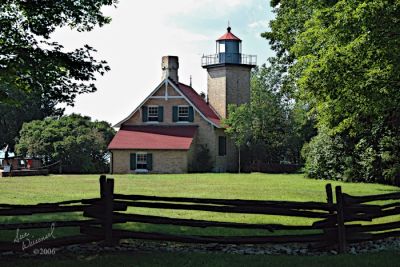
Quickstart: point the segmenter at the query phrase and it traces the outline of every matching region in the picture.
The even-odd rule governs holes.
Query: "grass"
[[[277,175],[255,173],[251,174],[202,174],[146,175],[112,175],[115,180],[115,193],[169,196],[240,199],[279,200],[306,201],[326,201],[325,184],[329,182],[334,186],[341,185],[343,192],[355,195],[366,195],[398,192],[399,188],[385,185],[358,183],[347,183],[307,179],[300,174],[286,175]],[[99,190],[98,175],[53,175],[49,176],[0,178],[0,203],[17,204],[32,204],[86,198],[99,197]],[[243,214],[232,214],[195,211],[135,208],[129,208],[128,212],[169,217],[200,219],[211,218],[216,221],[226,221],[256,223],[278,223],[292,225],[310,225],[315,219],[281,216],[274,216]],[[203,229],[188,227],[134,223],[128,223],[123,225],[116,225],[117,228],[145,231],[152,231],[183,234],[218,235],[267,235],[272,233],[264,230],[231,229],[214,227]],[[79,213],[73,214],[67,214],[8,217],[7,222],[40,221],[62,220],[82,217]],[[59,237],[79,233],[79,228],[55,229]],[[9,240],[16,234],[12,231],[3,231],[0,239]],[[400,216],[390,216],[379,220],[379,222],[388,222],[396,220],[400,220]],[[284,234],[284,231],[278,231],[272,234]],[[34,232],[40,234],[47,230]],[[6,222],[3,216],[0,221]]]
[[[316,180],[304,178],[302,174],[292,174],[274,175],[268,174],[255,173],[251,174],[184,174],[162,175],[111,175],[115,180],[115,192],[126,194],[138,194],[168,196],[228,198],[271,200],[318,201],[325,201],[325,184],[331,182],[333,186],[341,185],[344,192],[356,195],[376,194],[400,191],[398,187],[376,184],[354,183],[345,183],[333,181]],[[53,202],[74,199],[99,197],[98,175],[49,175],[51,176],[19,177],[4,178],[0,179],[0,203],[19,204],[33,204],[41,202]]]
[[[125,194],[141,194],[148,195],[237,199],[310,201],[326,201],[325,188],[326,183],[330,183],[334,186],[341,185],[343,192],[353,195],[366,195],[399,192],[399,188],[385,185],[357,183],[347,183],[307,179],[300,174],[290,175],[274,175],[255,173],[253,174],[205,174],[159,175],[111,175],[115,180],[115,192]],[[24,260],[12,260],[2,263],[2,266],[77,266],[116,266],[250,266],[287,266],[395,266],[399,259],[399,252],[388,252],[370,254],[359,257],[352,255],[309,257],[246,255],[212,254],[188,253],[136,253],[116,255],[92,255],[88,257],[65,257],[60,255]],[[99,197],[99,175],[52,175],[50,176],[0,178],[0,203],[15,204],[30,204]],[[293,225],[311,224],[314,220],[305,218],[244,214],[229,214],[195,211],[130,208],[128,212],[180,218],[207,219],[218,221],[229,221],[255,223],[279,223]],[[152,231],[185,234],[218,235],[266,235],[271,233],[261,230],[254,230],[215,228],[198,229],[189,227],[169,226],[161,226],[138,223],[131,223],[120,226],[131,230]],[[76,218],[84,219],[79,213],[69,214],[22,216],[15,217],[11,216],[0,218],[0,222],[49,221]],[[56,228],[54,234],[57,237],[80,233],[78,228]],[[12,242],[15,237],[15,231],[0,231],[0,240]],[[49,231],[45,230],[22,230],[34,236],[41,236]],[[400,216],[393,216],[380,219],[381,222],[400,220]]]
[[[291,256],[279,255],[275,256],[255,255],[238,255],[215,253],[204,254],[200,253],[168,253],[156,252],[150,253],[138,252],[134,252],[127,254],[113,254],[65,257],[53,256],[29,259],[12,259],[2,262],[2,267],[8,267],[15,266],[28,267],[32,266],[51,267],[55,266],[60,267],[90,266],[97,267],[125,266],[140,267],[163,267],[167,266],[182,267],[210,266],[217,267],[229,266],[230,267],[245,267],[249,266],[256,267],[274,267],[289,266],[294,267],[298,266],[317,267],[335,267],[339,266],[346,267],[381,267],[379,266],[391,267],[398,266],[400,258],[400,253],[395,251],[387,251],[389,252],[373,253],[362,255],[310,256]]]

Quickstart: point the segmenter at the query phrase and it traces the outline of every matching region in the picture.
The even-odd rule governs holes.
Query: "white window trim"
[[[156,105],[148,105],[147,108],[147,119],[146,123],[150,123],[157,124],[159,123],[158,119],[159,115],[158,108],[160,106]],[[150,112],[149,112],[151,107],[153,108],[157,108],[157,120],[155,121],[151,121],[149,120],[150,116]],[[153,115],[152,118],[155,118]]]
[[[137,167],[138,165],[138,156],[141,155],[146,155],[146,167],[148,163],[147,162],[147,154],[149,153],[143,152],[136,152],[136,166],[135,172],[148,172],[148,171],[147,167],[146,169],[140,169]]]
[[[178,120],[177,123],[189,123],[189,112],[190,106],[188,105],[178,105],[177,112],[178,113],[177,116]],[[179,115],[179,111],[180,107],[187,107],[188,109],[188,113],[187,120],[185,121],[181,121],[179,120],[180,116]]]

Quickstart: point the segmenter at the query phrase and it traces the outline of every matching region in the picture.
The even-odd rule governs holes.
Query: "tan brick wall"
[[[207,76],[208,89],[207,94],[209,103],[221,117],[226,117],[226,71],[225,67],[220,67],[216,68],[211,68],[207,70],[208,75]]]
[[[196,136],[196,141],[195,139],[196,146],[193,152],[195,154],[199,152],[200,150],[201,145],[206,145],[207,147],[210,151],[210,155],[212,163],[215,164],[216,160],[216,149],[215,136],[216,127],[211,125],[211,124],[206,121],[197,113],[195,115],[195,122],[197,122],[198,128]],[[197,158],[194,154],[193,159]]]
[[[229,154],[228,147],[227,150],[227,155],[223,156],[220,156],[218,155],[219,151],[219,136],[225,136],[224,130],[222,129],[216,129],[215,134],[215,156],[216,160],[215,167],[215,172],[225,172],[227,171]]]
[[[142,119],[142,110],[140,109],[128,120],[122,125],[170,125],[191,124],[189,123],[174,123],[172,119],[172,110],[173,106],[184,105],[188,105],[188,103],[183,99],[167,99],[169,100],[161,99],[150,99],[143,105],[147,106],[152,105],[164,106],[163,117],[163,122],[143,122]]]
[[[186,173],[188,170],[188,151],[178,150],[151,150],[147,151],[139,150],[112,150],[112,159],[113,165],[112,172],[117,174],[122,173],[134,173],[134,171],[130,170],[130,154],[140,152],[148,153],[152,153],[153,161],[153,169],[150,173]]]
[[[211,104],[221,117],[226,118],[227,114],[227,106],[230,104],[235,104],[239,105],[250,101],[250,67],[242,66],[223,66],[221,67],[215,67],[207,69],[208,75],[208,99],[210,104]]]
[[[234,67],[226,67],[226,71],[227,77],[226,75],[227,97],[227,104],[235,104],[239,105],[244,103],[248,103],[250,100],[250,67],[242,67],[236,66]]]
[[[164,115],[163,122],[142,122],[142,112],[141,108],[130,117],[127,121],[122,124],[125,125],[149,125],[153,124],[160,125],[169,125],[173,123],[172,118],[172,107],[180,105],[188,105],[187,101],[183,98],[168,98],[167,100],[164,98],[159,98],[155,99],[150,97],[144,104],[145,106],[152,105],[164,106]],[[168,84],[168,95],[173,97],[179,96],[175,89]],[[165,96],[165,86],[162,86],[155,94],[154,96]]]
[[[227,106],[230,104],[235,104],[239,105],[250,101],[250,67],[244,66],[221,66],[223,67],[210,68],[207,70],[208,74],[208,98],[209,102],[219,114],[221,117],[226,118],[227,114]],[[238,168],[238,151],[233,141],[228,138],[227,141],[227,156],[218,156],[218,136],[222,136],[225,135],[222,129],[217,129],[211,134],[206,132],[204,135],[207,140],[211,144],[210,147],[213,152],[213,159],[215,163],[215,167],[214,171],[232,171],[236,172]]]

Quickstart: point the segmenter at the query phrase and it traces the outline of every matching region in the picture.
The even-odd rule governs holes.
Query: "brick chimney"
[[[169,77],[171,79],[177,83],[179,82],[178,76],[179,62],[178,57],[176,56],[163,56],[162,59],[162,80],[163,80]]]

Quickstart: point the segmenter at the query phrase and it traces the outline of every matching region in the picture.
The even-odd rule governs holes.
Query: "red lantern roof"
[[[231,40],[240,41],[242,40],[238,38],[238,37],[231,33],[231,27],[228,27],[227,29],[227,33],[226,33],[220,37],[220,38],[216,40],[218,41],[225,40]]]

